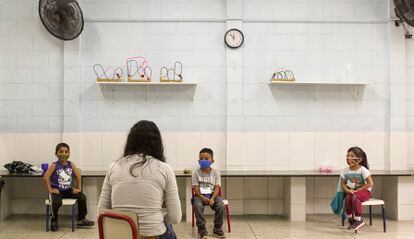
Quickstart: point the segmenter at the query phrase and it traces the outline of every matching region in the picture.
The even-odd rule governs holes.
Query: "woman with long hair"
[[[182,216],[177,184],[173,168],[165,162],[164,150],[161,135],[156,124],[150,121],[142,120],[134,125],[129,132],[124,150],[123,157],[112,163],[107,172],[103,185],[98,207],[98,213],[104,209],[112,209],[124,211],[133,211],[138,215],[140,235],[144,237],[148,237],[160,239],[168,239],[176,237],[171,225],[179,223]],[[162,209],[165,204],[166,210]]]

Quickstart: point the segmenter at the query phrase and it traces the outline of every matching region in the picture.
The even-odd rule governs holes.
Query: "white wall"
[[[168,162],[178,169],[195,167],[198,152],[201,147],[211,147],[216,151],[216,168],[232,170],[266,170],[317,169],[322,165],[331,165],[338,169],[345,166],[344,154],[347,148],[354,145],[362,146],[367,152],[372,169],[397,169],[413,168],[413,115],[412,108],[413,40],[405,40],[402,30],[385,21],[392,10],[387,7],[392,1],[383,0],[251,1],[139,1],[81,1],[85,19],[85,28],[79,39],[64,43],[50,35],[41,24],[37,11],[38,0],[1,0],[0,5],[0,161],[2,165],[15,159],[37,164],[54,160],[53,147],[60,141],[68,141],[72,148],[72,160],[83,169],[104,169],[122,154],[126,134],[132,124],[141,119],[149,119],[157,123],[162,131]],[[97,62],[106,66],[123,64],[125,57],[141,55],[147,57],[153,69],[153,80],[158,81],[160,66],[165,65],[171,66],[177,59],[183,62],[184,81],[197,82],[197,88],[168,88],[98,87],[91,66]],[[273,72],[281,66],[293,70],[298,81],[345,81],[348,64],[352,69],[352,80],[369,82],[361,96],[354,99],[352,87],[321,87],[316,90],[308,87],[274,89],[267,85]],[[252,200],[268,200],[259,211],[278,212],[270,200],[280,200],[277,195],[273,198],[263,197],[273,190],[245,195],[249,191],[250,179],[246,179],[241,193],[230,195],[239,213]],[[237,21],[245,35],[244,46],[234,51],[226,48],[223,41],[224,33],[233,22],[226,20],[226,16],[240,15],[241,20]],[[309,212],[324,212],[325,208],[312,206]],[[229,73],[234,67],[236,74]]]

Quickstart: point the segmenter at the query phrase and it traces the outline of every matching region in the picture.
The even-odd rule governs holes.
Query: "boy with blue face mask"
[[[219,172],[211,167],[211,164],[214,163],[213,152],[210,148],[203,148],[199,154],[199,161],[200,169],[195,170],[192,176],[192,185],[196,191],[192,201],[195,211],[196,223],[198,228],[199,238],[207,238],[208,234],[205,224],[206,224],[204,216],[204,206],[209,205],[215,212],[213,236],[220,238],[226,238],[222,229],[224,212],[224,206],[221,198],[219,194],[221,183],[221,177]]]

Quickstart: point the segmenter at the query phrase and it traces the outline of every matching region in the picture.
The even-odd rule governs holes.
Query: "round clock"
[[[224,39],[227,46],[231,48],[237,48],[241,46],[243,44],[244,40],[244,36],[242,32],[238,29],[234,29],[229,29],[225,34]]]

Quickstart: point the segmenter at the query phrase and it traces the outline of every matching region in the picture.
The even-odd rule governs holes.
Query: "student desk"
[[[331,173],[325,173],[317,171],[299,171],[295,170],[287,171],[231,171],[221,170],[221,175],[223,178],[238,177],[283,177],[284,186],[283,195],[283,215],[293,221],[306,221],[306,177],[339,177],[339,172],[335,171]],[[386,203],[386,208],[388,217],[395,220],[414,220],[414,197],[411,196],[414,194],[414,170],[371,170],[372,176],[380,176],[383,178],[382,183],[383,192],[381,197]],[[191,198],[192,194],[191,187],[191,174],[184,174],[183,171],[176,171],[176,177],[185,178],[186,190],[185,208],[186,212],[186,218],[187,222],[191,222]],[[32,175],[10,174],[5,170],[0,170],[0,176],[6,178],[31,177],[41,177],[42,175],[38,174]],[[106,171],[100,171],[82,170],[82,177],[105,177]]]

